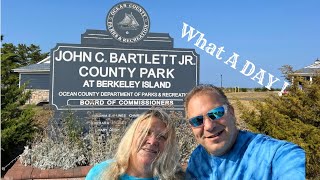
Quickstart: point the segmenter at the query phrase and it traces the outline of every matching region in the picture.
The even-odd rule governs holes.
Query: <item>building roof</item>
[[[302,75],[303,77],[303,75],[307,76],[317,74],[315,73],[320,72],[320,61],[318,58],[314,63],[310,65],[298,70],[293,73],[297,75]]]
[[[50,56],[48,56],[48,57],[44,59],[36,64],[34,64],[13,69],[14,72],[23,73],[33,73],[44,72],[48,72],[49,74],[50,70]]]

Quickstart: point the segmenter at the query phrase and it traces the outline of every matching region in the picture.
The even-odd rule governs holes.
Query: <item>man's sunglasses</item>
[[[227,113],[227,105],[223,105],[221,106],[220,106],[210,110],[207,114],[208,117],[212,120],[217,120],[224,116],[225,113]],[[189,119],[189,123],[194,127],[198,127],[202,125],[204,121],[204,116],[200,115],[201,116],[197,116]]]

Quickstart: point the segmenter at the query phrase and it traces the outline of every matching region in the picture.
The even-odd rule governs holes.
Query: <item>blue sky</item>
[[[136,0],[135,2],[144,7],[150,16],[151,24],[150,32],[169,33],[174,40],[174,48],[194,48],[200,56],[200,83],[211,83],[220,87],[221,74],[224,87],[262,87],[258,82],[251,79],[258,72],[260,68],[266,71],[263,86],[268,83],[268,72],[281,80],[274,84],[273,88],[281,88],[283,84],[283,78],[278,68],[289,63],[296,70],[313,63],[318,57],[320,60],[320,1],[316,0],[301,1],[295,0],[281,0],[255,1],[251,0],[239,1],[216,1],[212,0],[202,1]],[[105,30],[105,19],[110,7],[121,1],[111,0],[82,0],[54,1],[32,0],[27,1],[9,0],[2,0],[1,5],[1,32],[4,36],[4,43],[12,43],[16,45],[20,43],[28,45],[32,44],[39,45],[43,52],[48,52],[58,43],[69,43],[80,44],[80,36],[88,29]],[[216,59],[194,45],[195,41],[188,42],[186,38],[181,37],[183,21],[204,34],[207,41],[215,44],[219,47],[223,46],[225,51],[222,60]],[[240,73],[247,59],[256,66],[255,74],[248,77]],[[224,63],[234,52],[239,56],[236,70]]]

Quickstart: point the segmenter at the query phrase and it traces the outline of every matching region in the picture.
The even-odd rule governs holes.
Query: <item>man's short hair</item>
[[[223,93],[222,89],[210,84],[201,84],[195,87],[185,96],[184,101],[184,105],[186,116],[188,113],[188,104],[191,98],[196,95],[199,94],[214,94],[221,98],[218,100],[222,101],[222,103],[229,105],[230,105],[230,103],[224,92]]]

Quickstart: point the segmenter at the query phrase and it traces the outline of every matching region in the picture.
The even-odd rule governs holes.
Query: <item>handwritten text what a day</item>
[[[227,58],[222,56],[225,55],[226,51],[224,50],[224,46],[219,47],[215,44],[211,42],[208,42],[206,38],[205,39],[205,34],[196,29],[188,24],[184,22],[183,21],[182,33],[181,38],[187,37],[186,38],[189,43],[192,40],[197,40],[194,44],[195,46],[204,51],[208,54],[214,57],[218,60],[223,60],[225,64],[236,70],[238,68],[239,64],[238,59],[240,55],[235,52],[233,52],[231,56],[230,54]],[[269,73],[266,75],[267,71],[261,68],[260,69],[257,73],[255,73],[256,67],[254,63],[246,59],[246,63],[241,68],[240,73],[247,77],[251,77],[250,79],[256,82],[270,90],[272,86],[276,83],[280,82],[280,79]],[[291,85],[287,82],[285,81],[284,80],[282,88],[280,93],[279,91],[279,95],[283,95],[282,94],[288,85]],[[265,76],[269,76],[266,79]]]

